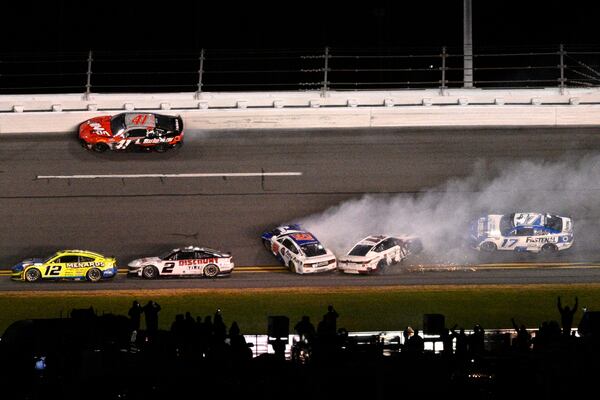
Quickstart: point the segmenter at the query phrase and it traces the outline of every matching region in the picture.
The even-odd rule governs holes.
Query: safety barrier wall
[[[464,126],[589,126],[600,125],[600,88],[570,89],[547,88],[500,90],[465,89],[391,91],[330,91],[280,92],[190,93],[110,94],[0,95],[0,133],[15,133],[38,132],[50,133],[74,131],[78,124],[90,117],[127,111],[149,111],[183,115],[186,129],[265,129],[357,127],[441,127]]]

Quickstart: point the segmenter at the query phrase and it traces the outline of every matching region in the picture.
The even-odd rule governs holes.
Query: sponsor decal
[[[294,233],[296,234],[292,234],[289,236],[298,241],[308,241],[315,240],[315,238],[309,233]]]
[[[204,259],[195,259],[179,260],[178,263],[179,266],[191,266],[207,264],[212,263],[218,263],[219,259],[217,258],[206,258]]]
[[[104,129],[100,123],[96,122],[90,122],[89,125],[90,125],[92,129],[94,134],[102,136],[110,136],[110,134]]]
[[[558,237],[527,237],[526,239],[526,243],[557,243],[558,241]]]
[[[98,267],[102,267],[104,266],[104,262],[95,261],[93,262],[87,262],[67,263],[66,266],[68,268],[81,268]]]

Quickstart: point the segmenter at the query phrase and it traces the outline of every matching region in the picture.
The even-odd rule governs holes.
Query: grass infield
[[[451,327],[455,324],[470,330],[478,322],[486,329],[511,328],[511,317],[530,328],[538,328],[542,321],[561,319],[556,306],[557,296],[561,296],[563,305],[573,306],[575,296],[579,296],[579,309],[575,317],[575,324],[580,320],[582,306],[592,310],[600,310],[600,284],[571,284],[567,285],[513,285],[457,286],[404,286],[360,288],[296,288],[274,289],[204,290],[199,289],[108,291],[80,293],[76,291],[54,292],[0,292],[0,333],[4,331],[12,322],[21,319],[66,317],[71,309],[93,307],[100,314],[105,313],[126,314],[134,298],[144,305],[150,298],[160,304],[159,325],[167,330],[177,314],[189,311],[195,316],[211,315],[220,307],[227,327],[236,320],[244,334],[266,334],[268,315],[287,315],[290,319],[290,330],[302,315],[308,315],[315,327],[327,309],[327,305],[332,304],[339,313],[338,326],[351,331],[398,331],[410,326],[422,329],[423,313],[440,313],[445,315],[446,326]]]

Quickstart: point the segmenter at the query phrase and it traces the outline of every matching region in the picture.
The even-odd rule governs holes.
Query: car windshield
[[[117,115],[112,117],[110,122],[111,130],[113,136],[118,134],[124,130],[125,128],[125,114],[119,114]]]
[[[326,251],[322,245],[318,243],[313,243],[309,244],[301,245],[301,249],[307,257],[311,257],[315,256],[324,255],[326,254]]]
[[[514,212],[513,214],[503,215],[500,220],[499,228],[502,233],[506,232],[514,228],[514,222],[513,224],[514,218]]]
[[[361,245],[359,244],[354,247],[348,254],[348,255],[353,256],[364,256],[371,250],[373,246],[371,245]]]
[[[52,259],[58,255],[58,253],[55,253],[51,255],[44,259],[43,262],[44,264],[49,262]]]
[[[173,250],[169,250],[169,251],[163,253],[158,257],[162,260],[164,260],[166,259],[174,253]]]
[[[157,115],[156,118],[156,126],[166,130],[169,131],[175,131],[176,129],[175,122],[175,118],[163,115]]]
[[[544,226],[550,229],[560,232],[562,231],[562,218],[554,215],[548,215]]]

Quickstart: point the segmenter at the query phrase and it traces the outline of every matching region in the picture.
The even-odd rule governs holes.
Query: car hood
[[[110,116],[101,116],[99,117],[92,118],[85,122],[81,126],[80,131],[92,135],[111,137],[112,133],[110,124],[111,118]]]
[[[132,260],[128,265],[131,267],[141,266],[142,265],[156,263],[162,262],[162,260],[158,257],[145,257],[147,258],[143,258]]]

